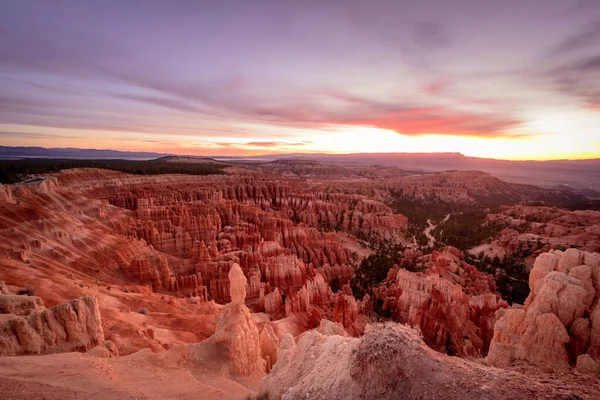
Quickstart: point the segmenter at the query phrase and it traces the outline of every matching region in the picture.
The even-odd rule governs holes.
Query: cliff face
[[[401,269],[392,270],[387,282],[376,289],[375,298],[383,302],[383,311],[388,313],[392,319],[420,329],[426,342],[435,349],[459,356],[478,357],[486,354],[492,337],[496,311],[509,306],[495,292],[495,284],[492,276],[479,272],[475,267],[464,262],[462,253],[454,248],[448,247],[415,260],[425,268],[425,272],[416,273]]]
[[[509,365],[518,360],[524,360],[536,365],[547,368],[563,368],[583,362],[591,364],[591,369],[599,370],[596,363],[600,358],[600,306],[599,302],[600,284],[600,255],[596,253],[583,252],[576,249],[569,249],[564,252],[560,251],[552,251],[538,256],[529,277],[530,294],[525,303],[524,308],[503,310],[499,314],[499,318],[495,325],[488,361],[495,365]]]
[[[76,299],[40,312],[35,312],[26,317],[16,317],[0,323],[0,356],[32,354],[45,354],[75,351],[87,351],[100,344],[104,341],[104,334],[97,300],[92,297],[85,297],[80,299]]]

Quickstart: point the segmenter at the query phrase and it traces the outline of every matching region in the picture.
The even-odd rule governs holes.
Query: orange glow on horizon
[[[301,153],[307,154],[388,153],[461,153],[466,156],[492,159],[515,160],[590,159],[600,158],[600,141],[588,140],[587,136],[574,137],[568,141],[557,140],[555,135],[542,135],[507,137],[485,137],[442,135],[427,135],[411,136],[398,134],[394,131],[366,126],[332,125],[319,129],[284,128],[265,125],[247,125],[243,127],[248,133],[246,137],[209,137],[191,134],[141,134],[136,132],[88,131],[29,126],[14,125],[4,127],[3,131],[14,133],[14,137],[6,136],[1,144],[7,146],[37,146],[51,148],[68,147],[150,152],[200,156],[250,156]]]

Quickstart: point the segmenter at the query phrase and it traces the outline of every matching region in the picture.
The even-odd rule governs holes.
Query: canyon
[[[273,398],[538,398],[591,398],[600,389],[598,300],[600,265],[600,212],[560,208],[583,201],[580,193],[505,182],[478,170],[417,174],[394,167],[327,165],[295,159],[264,163],[227,165],[225,173],[201,176],[179,174],[135,175],[110,170],[83,168],[67,169],[16,184],[0,186],[0,356],[0,390],[14,398],[25,398],[25,393],[43,393],[46,398],[139,398],[240,399],[266,393]],[[522,305],[504,299],[494,274],[483,271],[475,256],[482,253],[490,257],[521,257],[531,294]],[[446,244],[453,216],[470,207],[487,212],[484,223],[497,227],[490,240],[462,249]],[[362,286],[356,284],[364,261],[385,259],[389,261],[379,278],[365,277]],[[429,212],[428,244],[419,245],[413,225],[422,215]],[[56,379],[70,370],[87,371],[80,375]],[[447,236],[436,234],[435,223]],[[164,163],[182,163],[178,157]]]

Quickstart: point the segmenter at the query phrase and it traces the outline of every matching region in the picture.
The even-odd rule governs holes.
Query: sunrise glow
[[[17,1],[4,8],[1,19],[8,36],[0,38],[0,83],[3,87],[0,102],[0,145],[113,149],[196,155],[248,155],[298,153],[415,152],[459,152],[468,156],[511,159],[599,158],[600,117],[597,94],[599,78],[593,62],[598,46],[598,27],[587,13],[571,13],[563,1],[548,1],[543,9],[522,3],[512,19],[503,20],[500,3],[478,8],[464,8],[441,5],[432,13],[426,6],[404,9],[395,3],[383,1],[377,11],[368,7],[367,2],[340,3],[326,7],[232,3],[232,9],[214,4],[170,6],[160,2],[149,2],[140,16],[133,5],[121,4],[117,13],[113,8],[39,2],[34,14]],[[476,28],[464,22],[481,21]]]

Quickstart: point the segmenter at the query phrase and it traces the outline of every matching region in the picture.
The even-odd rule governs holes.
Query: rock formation
[[[417,200],[422,203],[436,203],[440,202],[461,205],[472,205],[476,204],[485,205],[511,204],[526,201],[546,201],[561,204],[583,201],[583,196],[566,191],[546,189],[530,185],[505,182],[487,173],[479,171],[447,171],[434,174],[412,175],[393,180],[393,187],[400,196],[406,199]]]
[[[266,372],[269,373],[277,361],[277,352],[280,342],[273,329],[270,324],[266,324],[261,331],[260,336],[260,355],[265,362]]]
[[[541,384],[532,385],[525,376],[483,366],[476,363],[438,353],[430,349],[413,329],[396,323],[374,325],[360,338],[344,337],[336,335],[324,335],[315,330],[305,333],[296,345],[291,335],[284,337],[278,350],[278,361],[271,373],[264,378],[259,391],[273,399],[415,399],[531,399],[551,393]]]
[[[33,313],[41,311],[45,309],[43,301],[38,296],[29,296],[9,294],[0,294],[0,314],[12,314],[18,316],[27,316]]]
[[[35,312],[26,317],[17,317],[0,323],[0,355],[46,354],[62,352],[79,351],[87,351],[100,344],[104,341],[104,334],[97,300],[93,297],[85,297],[80,299],[76,299],[40,312]]]
[[[470,250],[472,254],[477,255],[481,253],[491,258],[497,256],[501,259],[505,257],[526,255],[524,261],[531,268],[536,257],[541,254],[553,248],[562,248],[576,245],[582,250],[597,253],[600,249],[600,211],[588,210],[582,210],[570,211],[539,202],[505,206],[501,206],[499,212],[487,215],[487,223],[507,227],[494,240],[489,243],[482,244]]]
[[[479,272],[475,267],[464,262],[462,253],[454,248],[448,247],[421,257],[417,261],[427,271],[417,273],[398,268],[390,270],[391,276],[388,282],[375,289],[375,297],[383,302],[383,311],[388,313],[393,320],[419,328],[422,332],[425,340],[432,348],[454,355],[476,357],[486,355],[492,337],[496,311],[508,306],[495,292],[495,284],[492,276]]]
[[[246,286],[247,280],[242,270],[238,264],[234,264],[229,272],[231,302],[225,306],[223,313],[219,315],[215,334],[206,340],[207,343],[214,343],[224,349],[230,361],[230,372],[236,376],[248,376],[255,372],[264,370],[264,361],[261,357],[261,351],[259,331],[248,310],[244,303],[246,295]]]
[[[508,365],[518,360],[523,360],[545,368],[566,368],[571,364],[585,365],[600,358],[600,305],[598,300],[600,293],[600,254],[583,252],[576,249],[569,249],[563,252],[556,250],[538,256],[529,277],[530,294],[523,308],[503,310],[499,312],[487,361],[494,365]]]

